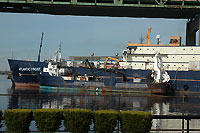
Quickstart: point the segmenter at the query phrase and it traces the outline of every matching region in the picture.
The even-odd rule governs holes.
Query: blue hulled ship
[[[148,40],[146,44],[134,44],[132,43],[128,44],[127,49],[123,51],[123,57],[120,59],[109,57],[103,62],[97,61],[92,62],[87,59],[83,61],[66,61],[61,58],[61,47],[57,52],[57,56],[53,59],[42,62],[41,63],[38,56],[38,61],[34,61],[14,60],[10,59],[8,60],[12,74],[12,81],[15,86],[31,86],[60,88],[77,87],[93,91],[109,91],[132,92],[166,93],[169,93],[177,90],[180,91],[193,91],[200,92],[200,86],[200,50],[200,46],[181,46],[181,37],[171,37],[169,45],[159,45],[159,41],[157,44],[149,44]]]

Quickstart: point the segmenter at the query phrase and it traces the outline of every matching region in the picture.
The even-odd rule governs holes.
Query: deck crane
[[[106,69],[113,68],[119,68],[120,67],[119,64],[119,59],[112,57],[107,57],[106,60],[105,64],[106,63],[105,69],[106,67]],[[114,63],[108,64],[109,59],[111,62],[113,60],[117,63],[113,64]]]
[[[149,28],[148,31],[147,35],[146,36],[146,40],[147,40],[146,44],[150,44],[150,37],[151,29],[153,28]]]

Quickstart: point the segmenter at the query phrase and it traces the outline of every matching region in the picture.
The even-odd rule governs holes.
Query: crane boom
[[[109,60],[115,60],[118,64],[119,60],[119,59],[112,57],[108,57],[106,58],[106,62]]]
[[[119,69],[120,65],[119,67],[119,59],[112,57],[108,57],[107,56],[106,60],[105,64],[106,62],[105,68],[107,69],[111,68],[115,68]],[[110,61],[114,60],[116,63],[117,64],[110,63],[112,64],[108,64],[109,59]]]
[[[146,44],[150,44],[150,37],[151,29],[153,28],[149,28],[148,31],[147,35],[146,36],[147,41]]]

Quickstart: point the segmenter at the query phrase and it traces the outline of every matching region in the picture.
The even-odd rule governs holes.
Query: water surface
[[[7,109],[14,109],[19,108],[28,109],[51,108],[57,108],[61,109],[72,108],[83,108],[95,110],[103,109],[126,110],[132,110],[149,111],[153,114],[160,115],[188,115],[186,114],[195,115],[200,114],[200,94],[176,94],[172,96],[154,95],[142,93],[111,93],[93,92],[89,92],[85,90],[77,88],[59,89],[55,89],[47,88],[43,89],[23,88],[19,88],[13,89],[12,84],[5,75],[0,75],[0,94],[10,94],[9,96],[1,95],[0,98],[0,109],[4,110]],[[161,129],[159,128],[168,129],[172,129],[181,128],[182,120],[153,120],[152,129]],[[190,128],[200,128],[200,120],[190,120]],[[31,130],[37,130],[32,122]],[[1,131],[6,129],[2,128]],[[185,128],[186,126],[186,120],[185,122]]]

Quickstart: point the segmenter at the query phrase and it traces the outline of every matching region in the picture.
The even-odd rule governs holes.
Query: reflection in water
[[[51,105],[51,108],[58,108],[62,109],[67,108],[88,108],[94,110],[104,109],[125,110],[137,110],[150,111],[152,104],[152,99],[153,97],[146,95],[121,94],[109,93],[84,92],[77,89],[75,90],[77,91],[67,90],[56,90],[50,89],[46,90],[42,89],[40,91],[38,90],[29,90],[27,91],[19,89],[12,89],[11,94],[12,92],[12,96],[10,96],[9,101],[9,107],[10,109],[15,108],[28,108],[32,109],[41,108],[49,108]],[[23,94],[21,95],[15,95],[17,94]]]
[[[8,109],[21,108],[31,109],[46,108],[58,108],[62,109],[69,108],[83,108],[95,110],[103,109],[126,110],[133,110],[150,111],[154,114],[159,115],[174,115],[178,114],[178,115],[182,114],[182,109],[184,104],[184,114],[190,114],[194,115],[200,113],[200,105],[198,104],[200,101],[200,95],[184,95],[178,94],[171,96],[153,95],[149,94],[121,93],[114,93],[90,92],[80,89],[76,88],[72,89],[45,89],[35,90],[15,89],[11,88],[8,92],[13,95],[9,96],[8,105]],[[158,129],[162,128],[164,129],[181,128],[181,120],[162,120],[154,119],[153,122],[152,129]],[[200,120],[192,120],[190,124],[190,128],[196,128],[200,127]],[[20,96],[16,94],[21,94]]]
[[[13,94],[9,98],[9,104],[8,108],[12,109],[13,108],[28,108],[32,109],[41,108],[58,108],[62,109],[67,108],[89,108],[93,110],[103,109],[126,110],[133,110],[150,111],[154,114],[160,114],[164,115],[173,114],[178,114],[182,113],[183,107],[184,104],[184,114],[200,114],[200,105],[198,104],[200,101],[200,96],[196,95],[183,95],[177,94],[172,96],[154,95],[149,94],[121,93],[117,93],[89,92],[82,89],[77,88],[73,90],[71,89],[46,89],[34,90],[16,89],[10,88],[10,94]]]

